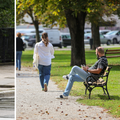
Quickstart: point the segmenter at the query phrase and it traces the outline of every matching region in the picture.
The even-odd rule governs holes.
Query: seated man
[[[108,65],[107,59],[105,55],[104,54],[104,49],[101,47],[97,47],[96,49],[96,53],[98,61],[91,67],[90,68],[87,66],[82,66],[82,70],[81,68],[77,66],[73,66],[70,73],[68,74],[70,75],[66,75],[62,77],[65,79],[68,79],[68,82],[65,90],[63,94],[63,95],[58,96],[57,99],[67,99],[69,94],[74,82],[76,81],[78,82],[82,82],[86,81],[86,78],[91,75],[97,80],[98,78],[99,80],[100,75],[102,75],[103,74],[105,70]]]

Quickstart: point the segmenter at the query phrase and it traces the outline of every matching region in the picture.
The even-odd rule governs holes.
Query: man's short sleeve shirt
[[[99,58],[99,60],[93,66],[88,69],[96,69],[99,68],[102,69],[101,73],[98,75],[97,74],[92,74],[94,76],[98,77],[99,78],[100,75],[102,75],[104,72],[106,68],[108,66],[108,62],[106,56],[103,56]],[[90,74],[91,74],[91,73]]]

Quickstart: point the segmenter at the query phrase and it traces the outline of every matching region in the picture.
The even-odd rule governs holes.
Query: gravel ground
[[[41,90],[41,88],[39,80],[39,76],[37,72],[32,68],[22,68],[22,71],[17,71],[16,74],[16,120],[119,120],[115,118],[114,118],[106,112],[108,111],[104,109],[96,106],[87,106],[76,102],[77,99],[81,97],[76,97],[70,96],[68,97],[70,98],[62,100],[60,99],[56,99],[56,95],[57,96],[63,93],[63,91],[59,90],[54,82],[50,80],[48,88],[48,92],[45,92]]]

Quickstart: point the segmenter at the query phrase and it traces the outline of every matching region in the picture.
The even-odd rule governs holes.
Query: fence
[[[4,29],[0,29],[0,63],[3,63],[10,62],[14,63],[14,28],[6,28]]]

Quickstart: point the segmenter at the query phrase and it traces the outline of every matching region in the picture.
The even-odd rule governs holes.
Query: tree
[[[51,24],[51,26],[55,24],[56,24],[55,20],[56,22],[57,20],[57,24],[61,25],[62,23],[66,23],[65,21],[67,21],[67,26],[68,26],[70,31],[71,37],[71,66],[76,65],[80,66],[82,64],[86,64],[85,58],[84,39],[84,29],[85,19],[87,15],[93,13],[92,16],[94,16],[94,14],[97,14],[97,16],[102,15],[100,12],[100,11],[102,8],[102,6],[106,5],[106,1],[104,0],[65,0],[33,0],[31,1],[27,0],[27,3],[26,0],[18,0],[20,1],[24,1],[21,3],[19,2],[19,7],[16,7],[21,9],[23,9],[18,11],[20,15],[20,11],[22,14],[24,10],[26,12],[28,7],[30,7],[29,4],[32,5],[32,10],[34,10],[34,15],[38,17],[36,18],[43,23],[47,25]],[[97,29],[98,29],[97,25],[98,25],[97,23],[93,22]],[[96,19],[98,20],[101,18],[99,17]],[[95,43],[97,44],[96,47],[99,43],[99,42]],[[97,36],[99,36],[98,34]],[[28,5],[25,5],[26,4]]]
[[[0,26],[1,28],[10,27],[14,27],[14,0],[10,0],[4,1],[5,0],[0,0]]]
[[[32,21],[31,25],[32,24],[34,24],[34,25],[36,32],[36,42],[39,42],[40,38],[39,33],[39,23],[40,19],[39,21],[37,14],[36,16],[35,8],[36,7],[34,7],[36,3],[33,3],[33,0],[26,0],[28,1],[24,0],[16,0],[16,18],[17,24],[20,24],[21,22],[24,23],[28,23],[23,20],[25,19],[23,19],[26,14],[30,16]],[[40,1],[39,5],[41,3]]]
[[[98,1],[100,0],[98,0],[97,3],[94,4],[94,9],[93,9],[92,5],[93,7],[93,3],[88,9],[88,13],[90,14],[87,14],[87,19],[90,23],[91,21],[92,34],[93,44],[92,49],[96,49],[96,47],[100,46],[100,40],[99,29],[99,25],[100,27],[102,23],[103,24],[106,25],[104,24],[109,23],[109,25],[111,25],[116,22],[114,20],[110,21],[106,21],[104,18],[104,16],[110,17],[113,12],[117,10],[118,6],[117,6],[114,4],[108,1],[102,0]]]
[[[67,24],[68,26],[70,31],[71,37],[71,63],[72,67],[74,65],[79,65],[87,63],[85,61],[84,40],[84,30],[85,18],[87,13],[86,12],[86,3],[87,5],[86,1],[79,0],[81,1],[75,0],[77,1],[71,0],[56,0],[52,1],[54,0],[48,0],[50,1],[46,1],[45,3],[47,7],[47,9],[44,14],[48,11],[50,12],[48,13],[50,13],[55,16],[58,16],[58,20],[57,21],[59,25],[59,21],[62,23],[60,20],[61,17],[64,21],[66,18]],[[39,5],[39,1],[41,0],[36,0],[36,2],[38,2],[37,6]],[[48,15],[51,16],[50,14]],[[81,6],[82,5],[84,6]]]
[[[103,14],[104,16],[105,10],[104,12],[105,7],[109,10],[109,6],[105,0],[83,0],[58,0],[43,0],[47,8],[44,14],[51,16],[52,15],[51,19],[52,19],[54,14],[54,16],[58,16],[58,20],[57,21],[59,25],[59,20],[60,16],[62,18],[66,17],[65,18],[70,31],[71,37],[71,65],[77,65],[86,64],[85,58],[84,41],[84,29],[85,19],[88,13],[92,19],[90,20],[93,21],[92,24],[93,27],[91,28],[95,28],[92,30],[96,32],[97,29],[97,34],[94,33],[93,36],[95,40],[94,43],[94,48],[98,47],[100,45],[99,30],[99,25],[97,21],[103,20],[102,19]],[[38,2],[37,7],[39,6],[39,2],[42,0],[36,0],[34,1]],[[49,20],[48,18],[47,22]],[[96,19],[95,17],[96,15]]]

